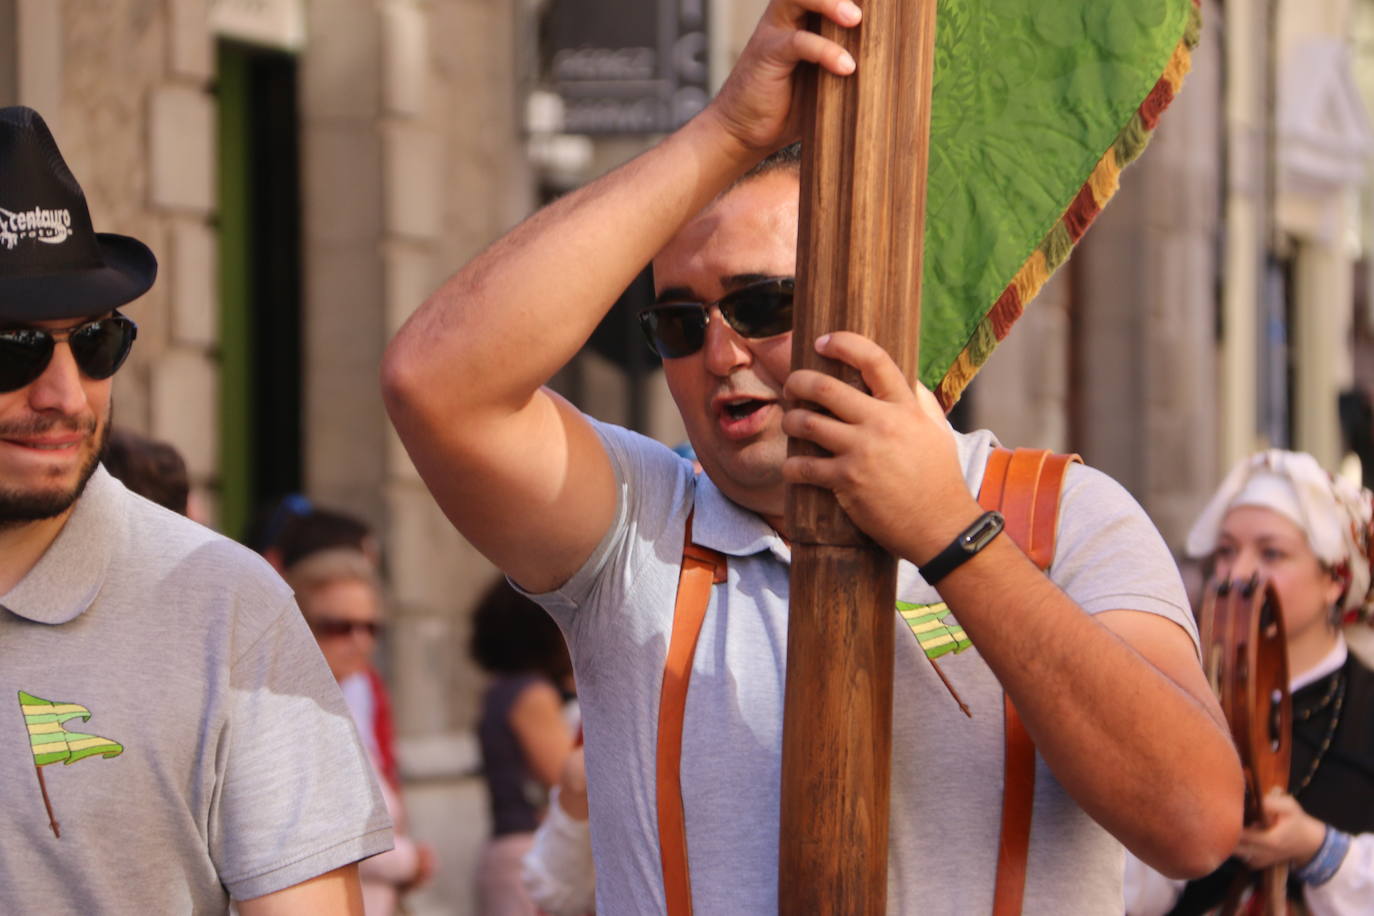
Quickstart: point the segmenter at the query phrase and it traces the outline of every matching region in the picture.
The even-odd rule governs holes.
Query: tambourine
[[[1260,800],[1273,788],[1287,789],[1290,772],[1293,715],[1290,695],[1285,632],[1277,595],[1272,585],[1256,576],[1248,581],[1208,582],[1199,621],[1205,671],[1226,717],[1243,765],[1246,789],[1245,824],[1267,826]],[[1222,914],[1234,913],[1245,886],[1255,882],[1263,913],[1277,916],[1286,913],[1287,864],[1279,864],[1248,875],[1228,895]]]

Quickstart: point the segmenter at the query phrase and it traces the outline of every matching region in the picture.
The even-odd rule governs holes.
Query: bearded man
[[[0,834],[0,912],[227,913],[231,897],[242,914],[362,913],[355,862],[391,847],[391,826],[342,698],[285,584],[254,553],[127,490],[97,463],[110,425],[113,377],[129,355],[138,327],[117,309],[142,295],[154,282],[157,260],[138,239],[93,231],[86,201],[42,118],[29,108],[0,108],[0,229],[10,241],[0,244],[0,703],[17,703],[0,717],[0,792],[6,823]]]

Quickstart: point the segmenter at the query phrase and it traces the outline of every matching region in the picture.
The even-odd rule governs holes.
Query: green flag
[[[19,691],[18,696],[28,731],[35,765],[39,767],[58,762],[68,765],[84,758],[99,755],[106,758],[118,756],[124,749],[122,745],[108,738],[69,731],[63,728],[63,723],[75,718],[89,720],[91,714],[88,709],[78,704],[53,702]]]
[[[939,0],[931,115],[919,377],[949,407],[1113,195],[1121,170],[1141,153],[1159,117],[1181,88],[1200,29],[1199,0],[1150,0],[1138,3],[1106,3],[1094,0]]]

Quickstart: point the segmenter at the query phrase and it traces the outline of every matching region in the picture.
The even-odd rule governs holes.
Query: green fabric
[[[940,0],[938,11],[922,305],[920,379],[934,389],[1024,262],[1050,231],[1161,76],[1190,23],[1191,0],[1147,0],[1135,3],[1105,3],[1100,0]]]

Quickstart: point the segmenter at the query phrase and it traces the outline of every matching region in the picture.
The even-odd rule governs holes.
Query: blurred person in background
[[[1263,798],[1263,810],[1272,827],[1246,826],[1231,858],[1213,874],[1186,884],[1170,881],[1128,857],[1126,906],[1131,916],[1203,914],[1220,906],[1238,875],[1279,863],[1289,864],[1289,912],[1341,916],[1374,913],[1374,673],[1348,649],[1342,628],[1368,629],[1371,609],[1371,492],[1330,475],[1309,454],[1271,449],[1249,457],[1232,470],[1193,527],[1185,544],[1190,557],[1206,557],[1216,579],[1248,579],[1257,572],[1275,586],[1286,631],[1288,667],[1293,707],[1293,735],[1289,790]]]
[[[101,462],[109,473],[124,484],[129,490],[181,515],[188,515],[190,488],[186,464],[180,453],[170,444],[144,436],[124,428],[112,427],[101,457]]]
[[[348,513],[312,504],[308,511],[296,514],[287,520],[275,545],[275,556],[269,556],[269,563],[275,558],[285,570],[313,553],[331,548],[351,547],[362,552],[376,570],[381,568],[381,552],[379,543],[368,524]]]
[[[381,568],[381,552],[379,543],[369,524],[349,513],[317,505],[302,493],[289,493],[260,510],[247,541],[276,569],[283,571],[315,551],[337,547],[350,547],[363,552],[377,569]]]
[[[345,696],[380,780],[383,797],[395,826],[395,849],[363,862],[359,867],[366,916],[389,916],[397,911],[402,896],[429,880],[435,863],[431,848],[410,838],[394,763],[384,765],[378,754],[379,743],[375,734],[376,709],[368,683],[381,622],[380,585],[372,559],[355,547],[333,547],[311,552],[286,569],[286,577],[331,671],[341,687],[349,683],[364,685],[362,691],[345,691]]]
[[[558,784],[551,790],[547,813],[535,833],[531,850],[525,854],[522,864],[522,880],[531,899],[540,910],[550,916],[585,916],[595,910],[595,873],[589,826],[590,815],[584,751],[579,741],[564,767]]]
[[[315,505],[302,494],[294,493],[282,498],[263,514],[254,541],[258,549],[273,567],[283,573],[317,552],[340,548],[347,548],[363,553],[376,574],[380,575],[380,547],[370,525],[348,513]],[[389,689],[370,658],[361,669],[340,679],[339,684],[364,744],[381,775],[398,792],[400,784],[399,766],[396,759]]]
[[[502,578],[487,591],[475,610],[471,648],[473,660],[494,677],[483,698],[479,729],[484,775],[490,802],[492,834],[480,860],[478,874],[479,912],[484,916],[533,916],[538,911],[521,882],[522,859],[532,846],[534,833],[546,811],[549,790],[557,784],[574,746],[574,730],[564,712],[565,698],[572,695],[572,669],[563,636],[555,623],[542,609],[516,591]]]

